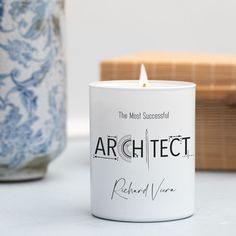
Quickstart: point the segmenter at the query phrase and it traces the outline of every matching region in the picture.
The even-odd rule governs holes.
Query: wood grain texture
[[[171,53],[149,52],[143,52],[104,61],[101,64],[101,80],[137,80],[139,77],[140,65],[144,63],[150,80],[179,80],[195,82],[197,86],[196,140],[196,165],[197,169],[212,170],[236,170],[236,55],[195,54],[187,53]]]

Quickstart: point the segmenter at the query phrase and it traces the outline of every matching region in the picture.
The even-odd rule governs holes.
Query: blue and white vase
[[[48,163],[57,156],[64,149],[66,137],[65,130],[65,68],[63,42],[64,0],[0,0],[0,181],[15,181],[41,178],[45,175]]]

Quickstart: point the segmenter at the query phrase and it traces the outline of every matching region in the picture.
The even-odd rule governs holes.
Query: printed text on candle
[[[161,158],[185,158],[189,159],[194,157],[190,148],[191,136],[176,135],[172,135],[164,138],[158,138],[152,137],[147,129],[146,129],[144,133],[143,138],[138,140],[132,137],[132,135],[125,135],[121,137],[116,136],[112,135],[107,135],[107,137],[98,137],[97,140],[94,153],[92,158],[107,160],[112,160],[117,161],[121,160],[130,163],[134,161],[140,160],[144,160],[149,170],[150,164],[150,160],[153,160]]]
[[[156,113],[142,112],[128,112],[119,111],[118,114],[118,118],[121,119],[126,119],[141,120],[139,119],[148,120],[166,119],[168,119],[170,118],[170,112],[164,111],[160,113]]]
[[[156,200],[159,194],[165,194],[172,193],[176,191],[176,188],[172,186],[167,186],[165,177],[159,182],[153,183],[149,183],[142,185],[144,186],[139,186],[132,181],[128,181],[127,179],[122,177],[122,178],[117,179],[114,184],[111,195],[111,200],[112,200],[116,197],[118,197],[127,200],[131,198],[132,197],[141,197],[145,198],[150,197],[152,201]]]

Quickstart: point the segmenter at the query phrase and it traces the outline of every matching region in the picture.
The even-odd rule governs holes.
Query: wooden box
[[[197,169],[212,170],[236,170],[236,55],[208,55],[184,53],[170,53],[149,52],[145,53],[139,53],[104,61],[101,64],[101,80],[131,80],[139,78],[140,64],[144,63],[150,80],[176,80],[191,81],[197,83],[197,104],[196,127],[196,165]]]

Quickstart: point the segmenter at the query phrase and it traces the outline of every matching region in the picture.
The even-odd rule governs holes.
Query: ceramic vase
[[[64,148],[66,139],[65,130],[65,69],[63,39],[64,5],[63,0],[0,0],[0,181],[16,181],[38,179],[44,177],[49,162],[60,154]]]

